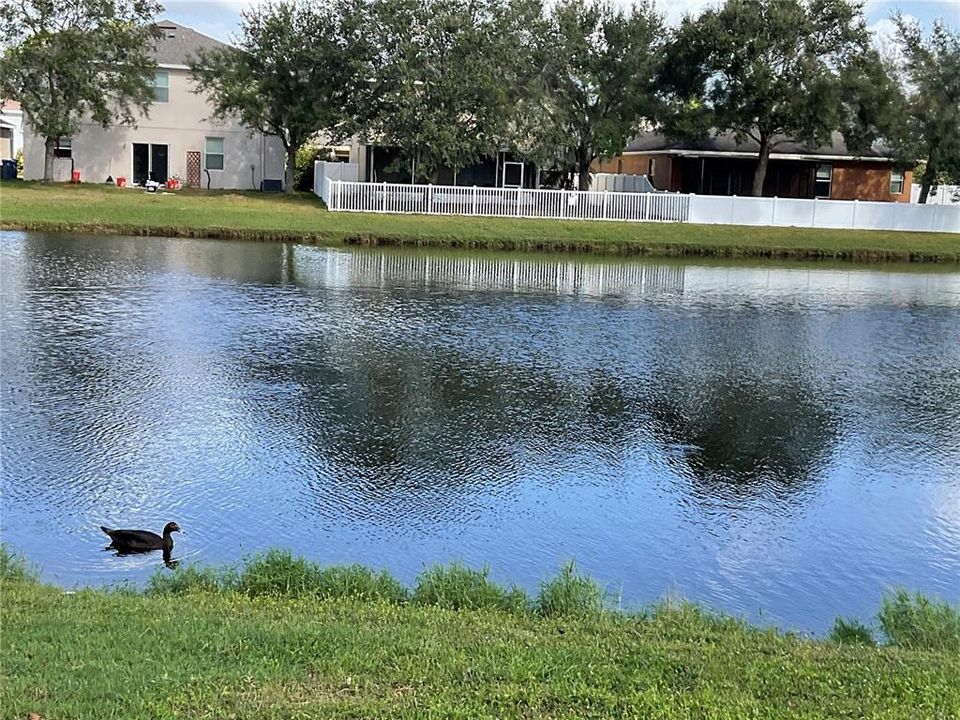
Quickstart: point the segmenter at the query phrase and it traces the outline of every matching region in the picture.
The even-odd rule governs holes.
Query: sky
[[[241,10],[256,4],[259,0],[165,0],[161,0],[166,7],[163,17],[193,28],[200,32],[224,41],[229,41],[239,23]],[[943,18],[951,28],[960,29],[960,0],[867,0],[865,11],[868,22],[877,34],[881,45],[894,29],[889,17],[899,8],[905,16],[911,16],[920,21],[925,28],[929,27],[936,18]],[[696,13],[708,6],[717,4],[719,0],[656,0],[657,4],[670,23],[676,23],[686,13]]]

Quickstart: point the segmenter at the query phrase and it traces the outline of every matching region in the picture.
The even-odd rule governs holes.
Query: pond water
[[[676,594],[758,621],[822,633],[837,614],[869,617],[884,590],[897,584],[960,600],[960,273],[902,268],[771,266],[326,249],[288,245],[132,238],[75,237],[6,232],[2,238],[2,538],[39,565],[46,579],[66,586],[143,580],[161,566],[158,555],[119,558],[107,551],[98,524],[155,529],[175,519],[185,531],[173,552],[180,560],[227,564],[266,547],[285,547],[324,563],[361,563],[388,569],[407,583],[433,562],[489,563],[493,578],[533,589],[572,557],[628,608]]]

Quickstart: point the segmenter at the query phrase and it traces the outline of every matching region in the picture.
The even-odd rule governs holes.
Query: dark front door
[[[150,179],[160,183],[165,183],[168,178],[168,145],[157,145],[155,144],[150,146],[151,158],[151,166]]]
[[[149,174],[149,144],[133,143],[133,184],[142,185],[148,180]]]

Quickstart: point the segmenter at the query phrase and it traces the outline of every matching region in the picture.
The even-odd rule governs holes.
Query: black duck
[[[146,530],[118,529],[112,529],[100,525],[101,530],[111,538],[111,546],[121,553],[129,553],[148,552],[154,550],[163,550],[166,555],[173,549],[173,540],[171,534],[175,532],[182,532],[176,522],[169,522],[164,527],[162,536]]]

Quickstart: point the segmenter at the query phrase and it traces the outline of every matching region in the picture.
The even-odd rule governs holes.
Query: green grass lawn
[[[43,185],[36,183],[10,182],[0,185],[0,227],[39,230],[288,241],[331,244],[354,243],[413,245],[522,250],[577,251],[617,254],[708,255],[732,257],[781,257],[960,262],[960,234],[741,227],[659,223],[577,222],[523,219],[329,213],[311,193],[286,196],[246,192],[184,190],[178,193],[148,194],[140,190],[98,185]]]
[[[596,586],[564,573],[546,586],[531,605],[516,604],[521,593],[492,586],[482,573],[453,568],[428,570],[409,594],[388,577],[356,568],[321,568],[276,552],[260,557],[226,582],[207,569],[166,572],[143,592],[94,590],[69,592],[37,582],[13,566],[3,550],[0,577],[0,650],[2,718],[23,718],[34,712],[45,718],[493,718],[890,718],[955,718],[960,709],[959,613],[943,604],[917,622],[918,606],[908,599],[895,607],[889,622],[907,645],[879,647],[805,638],[716,616],[686,604],[661,605],[637,615],[599,609],[586,602]],[[939,627],[917,646],[917,636],[903,631]]]

